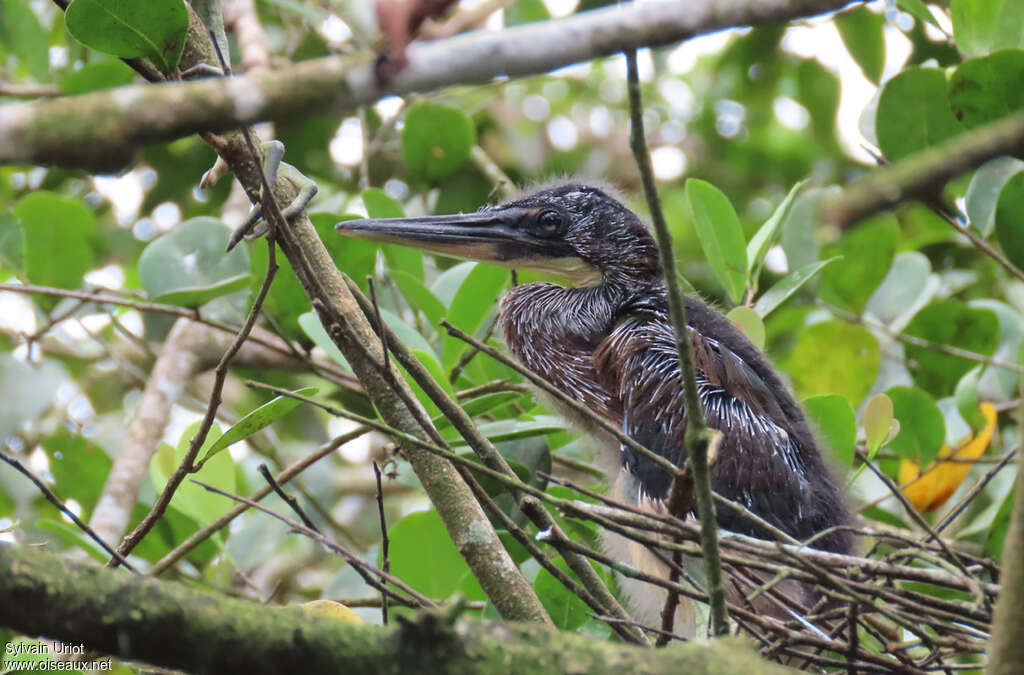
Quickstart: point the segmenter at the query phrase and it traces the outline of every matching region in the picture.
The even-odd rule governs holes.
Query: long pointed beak
[[[335,229],[343,235],[374,241],[412,246],[449,256],[466,259],[487,261],[508,266],[531,267],[542,261],[571,256],[572,252],[568,244],[560,240],[544,239],[528,233],[520,226],[536,213],[531,209],[507,208],[469,214],[443,215],[416,217],[347,220],[336,224]]]

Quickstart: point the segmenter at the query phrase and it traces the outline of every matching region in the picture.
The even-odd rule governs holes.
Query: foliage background
[[[955,448],[984,426],[976,403],[991,401],[1000,412],[991,445],[949,502],[926,517],[938,520],[1002,453],[1019,445],[1013,416],[1024,328],[1024,163],[1008,156],[936,188],[932,204],[912,203],[842,230],[820,224],[815,205],[870,170],[874,153],[891,162],[1021,108],[1019,85],[1024,69],[1024,8],[969,0],[927,6],[912,1],[853,7],[836,17],[734,31],[642,54],[645,121],[678,258],[676,270],[724,311],[746,304],[754,335],[763,320],[764,348],[789,379],[830,443],[836,474],[850,484],[851,501],[870,526],[918,529],[882,483],[860,466],[853,449],[866,450],[893,480],[904,482],[909,462],[927,466],[945,446]],[[154,358],[175,317],[20,292],[10,284],[98,290],[190,308],[207,317],[238,326],[268,263],[262,242],[222,255],[228,224],[238,224],[242,212],[227,180],[206,191],[195,187],[215,154],[195,137],[144,148],[130,168],[115,177],[25,165],[0,167],[0,390],[0,433],[6,452],[26,460],[86,520],[94,509]],[[472,211],[501,193],[495,175],[523,184],[563,172],[600,176],[638,196],[639,184],[629,148],[624,60],[614,56],[531,78],[384,101],[356,113],[320,115],[278,124],[272,135],[287,144],[286,160],[318,183],[320,193],[308,210],[339,267],[364,287],[372,276],[384,318],[454,393],[505,380],[512,384],[461,400],[518,471],[541,487],[548,471],[591,486],[591,448],[519,386],[519,376],[442,334],[440,318],[501,345],[491,331],[497,299],[510,283],[508,271],[339,238],[331,226],[343,217]],[[439,600],[460,591],[485,615],[494,615],[403,461],[380,436],[352,442],[291,484],[317,524],[376,563],[381,533],[370,459],[382,464],[392,572]],[[260,514],[249,513],[193,551],[171,574],[192,583],[279,604],[327,597],[349,603],[368,622],[381,621],[369,588],[340,560]],[[5,0],[0,11],[0,93],[69,94],[123,85],[135,76],[123,63],[70,37],[60,9],[43,1]],[[257,5],[272,64],[367,48],[370,9],[346,4],[267,1]],[[244,495],[262,485],[256,465],[284,466],[348,427],[307,406],[300,406],[206,465],[198,477]],[[0,469],[0,538],[101,555],[20,474]],[[366,415],[374,412],[363,395],[306,373],[238,367],[229,380],[219,422],[223,430],[272,397],[241,385],[249,377],[292,389],[315,387],[319,396]],[[1000,560],[1012,500],[1013,464],[994,477],[947,531],[965,549]],[[796,46],[809,25],[841,43],[869,85],[880,89],[856,130],[837,125],[841,86],[836,71]],[[231,506],[186,485],[133,557],[144,568]],[[264,308],[262,324],[306,350],[329,344],[299,284],[284,263]],[[139,500],[134,520],[144,515],[206,406],[210,379],[199,376],[178,403]],[[520,549],[512,550],[559,626],[604,636],[609,631]],[[763,269],[724,273],[708,240],[717,238],[726,258],[739,252],[775,211],[779,227]],[[495,15],[509,26],[589,8],[517,0]],[[866,401],[889,391],[900,431],[887,439],[888,422],[865,419]],[[815,273],[774,307],[762,295],[800,269]],[[1016,274],[979,250],[957,226],[990,243],[1016,266]],[[594,541],[592,525],[566,520],[573,536]],[[708,209],[715,227],[703,233],[693,214]],[[943,352],[942,345],[969,351],[969,359]],[[450,426],[440,428],[447,440],[460,441]],[[233,62],[240,62],[239,44],[232,34]],[[799,181],[794,200],[776,211]]]

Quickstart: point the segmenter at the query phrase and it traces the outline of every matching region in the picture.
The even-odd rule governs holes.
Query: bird
[[[557,179],[526,189],[505,202],[465,214],[341,221],[335,228],[343,235],[416,247],[448,256],[558,274],[569,284],[542,282],[513,285],[501,300],[498,320],[508,349],[523,364],[653,452],[681,467],[687,458],[684,437],[687,418],[676,343],[657,244],[646,224],[610,185],[591,180]],[[797,539],[829,552],[849,553],[853,545],[847,507],[800,406],[769,361],[734,324],[701,299],[687,295],[684,301],[697,376],[697,389],[707,427],[720,432],[711,469],[711,489]],[[602,447],[597,461],[608,478],[612,497],[654,512],[665,512],[672,476],[657,463],[631,449],[570,408],[553,402],[555,408]],[[637,620],[659,625],[665,594],[649,585],[625,578],[620,585]],[[667,575],[667,568],[640,545],[613,534],[604,539],[607,552],[645,572]],[[720,528],[759,537],[767,536],[754,521],[721,507],[715,511]],[[766,579],[754,572],[731,586],[730,598],[737,601]],[[680,606],[676,621],[688,624],[682,635],[696,635],[699,610]],[[802,584],[790,583],[788,592],[809,608],[814,596]]]

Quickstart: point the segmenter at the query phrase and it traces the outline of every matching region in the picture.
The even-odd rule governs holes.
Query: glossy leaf
[[[758,230],[747,245],[747,254],[748,273],[752,283],[755,283],[768,251],[779,239],[781,226],[790,213],[793,203],[808,181],[804,180],[793,186],[785,198],[776,208],[772,215]]]
[[[879,372],[880,360],[879,345],[873,335],[863,327],[835,321],[825,321],[808,326],[800,335],[790,360],[788,370],[797,391],[802,396],[832,393],[842,394],[852,406],[858,406],[874,382]]]
[[[892,401],[895,418],[900,421],[900,431],[890,442],[888,447],[902,458],[917,461],[924,466],[937,456],[945,438],[945,423],[941,412],[933,399],[925,392],[919,389],[908,387],[894,387],[886,392]]]
[[[171,501],[180,511],[200,524],[208,524],[233,507],[235,502],[213,493],[186,479],[177,489]],[[192,438],[198,431],[201,422],[196,422],[188,427],[182,434],[175,449],[165,443],[160,446],[150,464],[150,477],[155,490],[162,491],[169,477],[176,469],[186,455]],[[237,492],[235,466],[230,453],[219,452],[212,456],[203,465],[201,470],[190,477],[233,494]],[[220,428],[214,423],[196,457],[204,457],[221,436]]]
[[[495,312],[499,295],[508,282],[509,275],[506,270],[485,264],[476,264],[459,287],[450,305],[448,316],[450,322],[457,327],[471,334],[475,334],[483,325],[486,318]],[[451,368],[468,346],[463,342],[447,335],[443,341],[442,354],[442,364],[446,370]]]
[[[744,235],[736,212],[726,196],[713,185],[698,179],[687,179],[685,191],[700,243],[716,276],[734,303],[740,302],[746,284],[747,256]]]
[[[955,42],[960,51],[967,56],[983,56],[998,49],[1024,47],[1024,5],[1017,0],[951,0],[950,7]]]
[[[61,78],[59,84],[59,91],[65,95],[72,95],[113,88],[129,84],[134,79],[135,73],[123,61],[111,59],[87,64],[78,70],[68,73]]]
[[[1018,269],[1024,269],[1024,173],[1017,173],[1008,180],[1000,192],[996,208],[995,221],[995,232],[1006,256]]]
[[[199,464],[204,463],[218,452],[237,442],[245,439],[271,424],[288,413],[300,404],[300,400],[282,396],[278,396],[248,413],[231,427],[211,445],[205,453],[200,456]],[[306,387],[293,392],[303,396],[311,397],[317,393],[318,389],[314,387]]]
[[[413,309],[422,311],[431,325],[436,327],[447,314],[447,308],[421,281],[411,274],[402,270],[391,270],[392,278],[406,300]]]
[[[753,309],[762,319],[784,302],[827,265],[840,258],[834,257],[817,262],[812,263],[789,274],[778,281],[764,293],[760,297],[755,303]]]
[[[829,247],[822,254],[842,258],[823,271],[820,292],[822,299],[831,304],[858,313],[862,310],[875,290],[888,274],[900,239],[899,224],[890,214],[871,218],[845,232],[839,243]]]
[[[569,590],[549,572],[545,569],[540,569],[534,582],[534,591],[557,628],[561,630],[574,631],[587,621],[591,610],[582,600]],[[555,564],[572,579],[572,574],[563,560],[559,559]]]
[[[4,0],[0,5],[0,43],[6,51],[17,57],[17,66],[15,72],[26,74],[41,82],[47,80],[49,71],[48,39],[38,19],[28,3],[23,0]]]
[[[845,46],[863,73],[865,77],[877,85],[880,81],[885,62],[885,44],[883,30],[885,23],[884,16],[863,7],[838,14],[835,18],[836,25]]]
[[[548,415],[537,415],[532,419],[511,419],[484,423],[478,425],[479,430],[493,442],[500,442],[532,437],[547,434],[565,429],[565,422],[559,417]],[[454,438],[455,434],[450,434],[457,445],[463,445],[466,443],[460,438]]]
[[[888,324],[915,307],[915,303],[919,302],[926,290],[931,272],[931,264],[927,257],[916,251],[908,251],[897,254],[893,259],[892,265],[883,281],[868,300],[865,310],[883,322]]]
[[[876,453],[889,436],[894,418],[894,406],[890,397],[882,392],[871,397],[865,406],[863,416],[863,422],[865,430],[865,442],[869,456],[873,458]]]
[[[947,85],[942,70],[916,67],[906,69],[886,83],[881,92],[878,104],[875,129],[880,146],[885,156],[891,160],[896,160],[937,144],[959,133],[963,127],[953,114],[947,96]]]
[[[134,2],[130,0],[77,0],[67,8],[65,19],[68,30],[78,41],[94,49],[123,58],[143,57],[150,60],[165,73],[170,73],[177,65],[182,53],[188,25],[188,12],[182,0],[150,0],[146,2]]]
[[[476,142],[475,128],[470,120],[459,109],[452,106],[430,102],[418,102],[409,107],[402,132],[402,154],[411,173],[427,181],[439,181],[451,175],[469,159],[472,148]]]
[[[916,314],[905,331],[908,335],[940,345],[945,345],[989,356],[994,352],[998,338],[998,319],[993,311],[980,308],[971,308],[954,301],[946,300],[933,303]],[[959,379],[976,364],[967,359],[938,351],[928,346],[908,344],[905,347],[909,369],[917,384],[934,395],[942,396],[951,394]]]
[[[47,456],[50,471],[56,484],[56,492],[65,500],[73,499],[79,504],[82,510],[78,515],[87,521],[97,500],[102,492],[112,463],[111,459],[102,448],[86,437],[72,432],[65,427],[61,427],[51,436],[43,440],[41,445]]]
[[[996,207],[1000,193],[1010,178],[1024,170],[1024,162],[1014,157],[1004,156],[989,161],[977,169],[972,177],[965,196],[965,208],[972,227],[983,237],[988,237],[994,229]]]
[[[811,421],[843,466],[848,466],[853,463],[857,431],[856,421],[853,409],[845,397],[837,394],[823,394],[805,399],[801,402]]]
[[[93,253],[89,238],[94,234],[96,227],[92,212],[80,201],[62,197],[48,191],[37,191],[28,195],[15,205],[12,213],[20,221],[24,235],[24,277],[31,283],[62,288],[77,288],[88,270],[93,266]],[[42,299],[40,305],[51,306],[56,302],[49,299]]]
[[[486,600],[485,595],[456,548],[436,511],[431,510],[405,515],[389,529],[390,546],[389,553],[391,572],[415,589],[431,598],[444,599],[458,591],[468,600]]]
[[[921,21],[926,22],[938,27],[936,20],[922,0],[897,0],[897,5],[905,11],[909,13]]]
[[[198,307],[215,298],[227,295],[248,286],[252,280],[248,249],[241,245],[226,253],[225,249],[231,232],[219,219],[203,216],[187,220],[171,231],[150,243],[139,258],[139,277],[149,297],[161,302],[189,307]]]
[[[736,325],[737,325],[751,343],[759,349],[763,349],[765,340],[765,326],[759,314],[752,309],[745,306],[738,306],[727,312],[726,317]]]
[[[1024,89],[1020,86],[1024,79],[1024,49],[1006,49],[981,58],[972,59],[961,64],[954,73],[949,84],[949,99],[954,115],[968,128],[976,127],[1001,118],[1024,108]]]
[[[334,343],[323,327],[317,315],[313,312],[308,312],[301,315],[298,319],[298,323],[308,338],[321,348],[337,363],[349,374],[353,373],[347,360]]]

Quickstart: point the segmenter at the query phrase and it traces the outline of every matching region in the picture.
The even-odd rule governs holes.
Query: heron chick
[[[413,246],[449,256],[560,274],[572,284],[530,283],[513,287],[502,299],[499,320],[508,348],[526,366],[615,425],[634,440],[680,467],[686,459],[684,436],[687,419],[676,346],[657,246],[647,226],[606,188],[562,180],[537,187],[505,203],[467,214],[343,221],[335,227],[343,235]],[[800,407],[763,354],[730,321],[698,299],[687,296],[685,304],[697,372],[697,388],[708,427],[722,433],[711,469],[712,489],[799,540],[811,540],[814,547],[840,553],[850,552],[851,536],[844,528],[850,517]],[[612,496],[648,509],[664,511],[672,476],[651,460],[637,453],[569,410],[560,411],[605,446],[600,460],[611,485]],[[652,585],[626,580],[622,585],[638,620],[657,625],[665,593]],[[617,536],[607,536],[605,546],[632,567],[659,574],[668,572],[644,547]],[[721,528],[757,536],[766,536],[749,517],[719,507],[716,518]],[[754,573],[730,581],[729,595],[738,602],[765,579]],[[684,635],[697,632],[693,603],[677,614],[689,627],[675,626]],[[807,601],[812,597],[798,584],[783,591]]]

